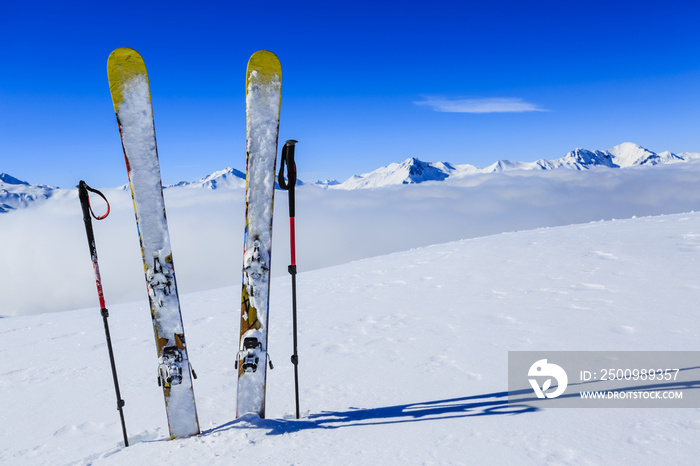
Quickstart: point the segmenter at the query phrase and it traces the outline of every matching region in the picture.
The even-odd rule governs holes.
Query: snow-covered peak
[[[180,187],[213,189],[226,188],[236,188],[245,187],[246,174],[240,171],[229,167],[228,168],[215,172],[205,177],[193,182],[181,182],[170,187]]]
[[[343,183],[337,185],[338,188],[347,189],[373,188],[391,185],[410,184],[420,183],[426,181],[436,181],[443,180],[451,175],[456,170],[451,165],[439,162],[434,164],[422,161],[415,157],[411,157],[400,163],[393,163],[368,173],[352,177]]]
[[[3,183],[14,185],[29,185],[29,183],[25,181],[20,180],[8,174],[4,173],[0,173],[0,182]]]
[[[326,179],[324,180],[318,179],[311,184],[315,185],[324,186],[324,187],[333,186],[340,184],[337,180],[333,179],[333,180]]]
[[[3,172],[0,176],[0,213],[6,212],[31,205],[35,202],[47,199],[53,195],[57,188],[51,186],[39,185],[32,185]]]
[[[581,170],[593,166],[600,166],[615,167],[611,155],[606,151],[600,151],[598,150],[592,151],[580,148],[576,148],[575,150],[571,151],[561,158],[549,161],[551,166],[550,168],[565,168]]]
[[[652,165],[662,163],[659,155],[634,143],[627,142],[613,147],[607,151],[612,157],[612,159],[617,166],[621,168],[625,168],[637,165]],[[669,152],[670,156],[677,157]]]
[[[525,162],[509,160],[500,160],[482,169],[478,169],[471,171],[478,173],[493,173],[511,170],[536,170],[552,168],[547,161],[541,160],[534,162]]]

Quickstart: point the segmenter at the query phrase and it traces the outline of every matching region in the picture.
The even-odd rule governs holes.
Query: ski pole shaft
[[[123,411],[124,401],[121,397],[116,369],[108,322],[109,313],[106,307],[105,303],[98,261],[91,216],[99,220],[106,218],[110,210],[109,203],[102,193],[88,186],[85,182],[81,180],[78,185],[79,195],[87,237],[89,249],[94,270],[98,295],[104,327],[114,384],[117,401],[117,408],[119,412],[121,424],[125,447],[129,447]],[[107,210],[105,214],[99,217],[95,215],[91,208],[88,191],[96,193],[104,199],[107,204]]]
[[[291,359],[294,366],[295,388],[296,419],[300,419],[299,387],[298,382],[298,365],[297,342],[297,319],[296,296],[296,270],[293,271],[295,272],[291,274],[292,278],[292,295],[293,317],[293,354]]]
[[[294,159],[295,145],[298,141],[293,140],[287,140],[282,151],[282,161],[278,179],[278,183],[281,188],[288,191],[290,224],[290,246],[291,264],[288,269],[292,279],[292,294],[293,354],[290,359],[294,366],[295,386],[296,418],[300,418],[299,388],[298,379],[297,325],[296,282],[295,232],[295,199],[294,190],[296,183],[297,176],[296,167]],[[287,172],[287,179],[285,180],[284,173],[285,167]]]
[[[102,308],[101,312],[103,319],[108,350],[111,366],[117,401],[117,408],[119,412],[121,424],[125,447],[129,447],[123,411],[123,407],[125,404],[124,400],[121,398],[114,356],[108,322],[108,318],[109,314],[107,308]]]
[[[105,308],[105,304],[98,263],[93,230],[91,218],[92,214],[89,198],[88,187],[86,183],[81,180],[78,187],[79,189],[79,197],[81,205],[88,243],[91,258],[95,275],[99,301],[101,308]]]

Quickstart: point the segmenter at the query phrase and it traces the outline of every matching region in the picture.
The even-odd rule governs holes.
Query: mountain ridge
[[[655,153],[634,143],[623,143],[605,151],[578,148],[557,159],[542,159],[532,162],[515,161],[504,159],[482,168],[471,164],[454,165],[446,162],[424,162],[414,157],[409,158],[401,163],[393,163],[368,173],[354,176],[341,183],[330,188],[337,189],[366,189],[401,184],[412,184],[430,181],[440,181],[453,177],[459,178],[470,175],[484,173],[495,173],[514,170],[543,170],[566,169],[583,170],[595,167],[625,168],[684,162],[700,158],[700,153],[683,153],[679,155],[668,152]]]
[[[482,168],[471,164],[454,164],[447,162],[426,162],[414,157],[410,157],[401,162],[396,162],[367,173],[353,176],[343,182],[332,180],[318,180],[309,184],[319,186],[325,189],[347,190],[380,188],[390,186],[428,182],[436,182],[478,174],[497,173],[516,170],[553,170],[560,169],[583,170],[601,167],[618,169],[679,163],[700,159],[700,153],[683,152],[677,155],[668,151],[656,153],[637,144],[628,142],[603,151],[577,148],[557,159],[540,159],[533,162],[526,162],[503,159]],[[47,200],[59,192],[67,190],[47,185],[34,185],[5,173],[0,173],[0,214],[28,206]],[[184,181],[164,187],[168,189],[178,188],[195,189],[245,189],[245,172],[228,167],[191,182]],[[297,179],[297,185],[308,184]]]

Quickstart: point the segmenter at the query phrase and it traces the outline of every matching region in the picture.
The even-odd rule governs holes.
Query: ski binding
[[[244,271],[248,276],[254,280],[259,280],[270,270],[266,263],[261,250],[261,245],[259,239],[254,239],[252,251],[246,254]]]
[[[242,360],[242,367],[244,372],[256,372],[259,361],[258,349],[262,350],[262,344],[254,337],[245,337],[243,344],[243,349],[238,352],[234,367],[236,369],[238,369],[239,360]]]
[[[182,381],[182,369],[181,364],[183,360],[182,354],[178,348],[174,346],[171,346],[163,348],[163,354],[159,359],[159,374],[158,383],[160,387],[162,381],[165,387],[169,387],[173,385],[179,385]]]

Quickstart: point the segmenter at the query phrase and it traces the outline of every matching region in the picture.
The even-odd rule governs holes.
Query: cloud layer
[[[521,98],[461,98],[451,99],[443,97],[435,97],[427,96],[421,101],[414,102],[416,105],[427,106],[438,112],[459,113],[512,113],[535,112],[548,111],[535,104],[528,102]]]
[[[512,231],[564,225],[609,219],[676,213],[700,210],[700,161],[665,166],[616,169],[517,171],[467,176],[455,180],[352,191],[326,189],[308,184],[297,189],[296,229],[297,261],[300,272],[346,263],[355,260],[445,242]],[[50,200],[39,206],[1,215],[0,237],[0,317],[98,306],[95,286],[78,200],[67,196]],[[172,189],[165,192],[179,291],[183,293],[241,284],[244,189]],[[129,193],[122,190],[105,190],[114,210],[106,220],[94,224],[107,305],[138,300],[148,307],[141,257]],[[278,191],[276,197],[272,266],[273,276],[288,277],[289,239],[286,192]],[[299,276],[299,287],[315,286]],[[231,302],[232,311],[239,303]]]

